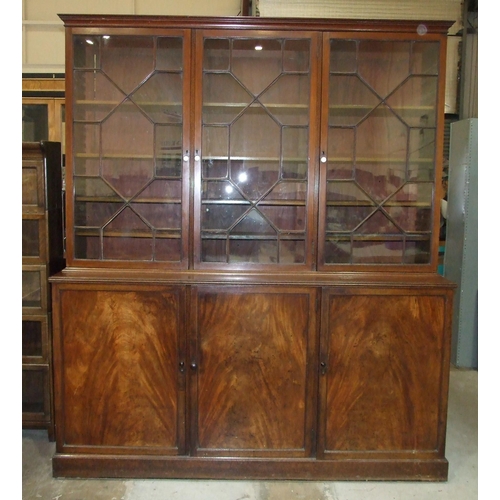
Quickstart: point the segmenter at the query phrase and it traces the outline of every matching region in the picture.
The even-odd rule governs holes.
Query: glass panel
[[[145,117],[142,111],[131,100],[127,99],[117,107],[109,117],[103,121],[101,126],[102,142],[102,153],[103,157],[119,156],[136,158],[145,156],[151,160],[152,158],[154,131],[153,123]]]
[[[101,69],[105,75],[107,75],[114,84],[126,94],[130,94],[135,89],[154,71],[154,38],[144,36],[113,36],[106,39],[102,40],[101,63]]]
[[[40,221],[35,219],[36,220],[26,219],[22,219],[22,257],[40,257],[40,236],[39,231]]]
[[[411,46],[410,42],[398,42],[388,41],[364,40],[359,42],[358,60],[358,73],[363,79],[377,94],[383,98],[387,96],[408,77],[410,70],[410,52]]]
[[[414,42],[412,46],[412,61],[411,70],[412,74],[420,74],[437,75],[439,68],[439,44],[435,42]]]
[[[408,144],[408,130],[394,114],[386,106],[381,106],[358,126],[356,137],[356,166],[355,179],[364,190],[376,200],[382,200],[396,191],[405,180],[406,172],[406,152]]]
[[[373,213],[373,208],[367,207],[333,205],[327,208],[326,219],[326,230],[329,232],[339,232],[354,231],[367,217]]]
[[[356,229],[355,233],[367,234],[392,235],[397,234],[401,232],[395,224],[394,224],[382,211],[378,210],[373,213]]]
[[[309,135],[309,129],[305,127],[304,128],[290,127],[282,127],[282,177],[289,179],[306,179],[307,175],[307,168],[309,151],[308,150],[309,145],[308,141]]]
[[[259,203],[259,209],[273,225],[277,229],[280,231],[304,231],[306,218],[305,206],[267,206]]]
[[[332,126],[354,126],[361,122],[361,120],[381,102],[369,87],[356,76],[336,76],[330,76],[329,124]]]
[[[305,242],[302,240],[292,240],[290,241],[286,240],[284,241],[282,240],[279,247],[280,251],[279,253],[280,257],[280,264],[299,264],[305,262]]]
[[[203,195],[203,199],[208,200],[239,200],[244,201],[244,197],[238,190],[234,184],[230,182],[204,182],[202,191]]]
[[[100,68],[100,47],[103,37],[86,35],[84,36],[74,36],[73,40],[74,60],[74,68],[79,68],[96,69]]]
[[[327,187],[327,201],[333,204],[337,203],[338,205],[355,207],[360,206],[375,206],[375,202],[371,199],[361,187],[355,183],[351,182],[328,182]]]
[[[28,271],[22,270],[22,307],[34,307],[39,308],[42,306],[41,299],[42,301],[41,284],[41,273],[38,271]]]
[[[357,73],[357,42],[352,40],[337,40],[333,39],[330,43],[330,73]]]
[[[404,231],[413,232],[430,232],[432,228],[432,215],[433,183],[408,183],[384,204],[385,210]]]
[[[437,77],[411,77],[387,99],[387,103],[404,122],[413,127],[434,127],[436,124]]]
[[[45,413],[45,393],[48,389],[47,378],[47,374],[46,370],[22,370],[22,412],[31,413]]]
[[[331,180],[342,179],[352,179],[354,174],[355,140],[355,128],[338,128],[330,127],[328,132],[327,179]]]
[[[154,127],[155,133],[155,168],[157,177],[172,177],[181,178],[182,172],[182,125],[158,125]]]
[[[80,259],[90,259],[97,260],[102,259],[101,244],[100,231],[96,230],[92,231],[96,234],[85,235],[77,228],[75,231],[75,258]],[[86,233],[90,232],[89,230],[85,230]]]
[[[26,320],[22,319],[22,356],[35,356],[40,357],[43,355],[42,340],[42,322],[34,320]]]
[[[248,199],[255,200],[260,198],[272,188],[279,178],[279,162],[245,161],[231,161],[231,173],[230,177],[233,182]]]
[[[227,262],[227,239],[213,239],[207,236],[206,235],[202,241],[202,262],[223,263]]]
[[[246,203],[242,205],[228,204],[217,204],[204,204],[202,210],[202,230],[214,230],[225,231],[232,227],[237,221],[247,210],[250,205]]]
[[[23,165],[22,170],[22,205],[30,205],[39,206],[42,200],[39,200],[38,193],[39,172],[36,167],[29,167]]]
[[[231,239],[229,242],[229,263],[278,264],[278,241],[245,240],[235,240]]]
[[[224,160],[228,158],[229,154],[229,127],[223,126],[213,127],[215,126],[204,126],[203,131],[202,145],[204,169],[210,169],[210,163],[221,159]]]
[[[282,75],[259,97],[259,101],[264,105],[268,113],[280,123],[284,125],[307,125],[309,118],[309,79],[308,75]]]
[[[99,124],[78,123],[74,123],[73,130],[73,146],[75,158],[75,175],[99,175],[100,157],[100,128]]]
[[[251,209],[242,219],[231,232],[231,234],[236,235],[248,236],[249,235],[255,236],[264,235],[273,235],[277,233],[271,225],[268,219],[265,218],[260,211],[256,209]]]
[[[182,71],[183,67],[183,41],[181,38],[165,37],[159,37],[157,40],[156,63],[156,69],[162,71]]]
[[[434,177],[435,140],[435,129],[419,128],[421,129],[410,129],[409,157],[408,176],[408,181],[433,181]]]
[[[404,263],[413,264],[428,264],[431,259],[431,242],[430,238],[422,238],[415,241],[407,241],[404,256]]]
[[[291,182],[281,181],[265,198],[265,200],[300,200],[305,203],[307,192],[307,184],[304,182]]]
[[[354,239],[352,249],[352,264],[400,264],[403,260],[403,252],[404,244],[402,238],[399,240],[388,241],[375,239],[374,241],[359,239]]]
[[[275,39],[234,39],[232,48],[231,69],[234,75],[253,95],[257,96],[281,74],[282,70],[282,41]]]
[[[75,71],[74,78],[79,82],[74,88],[74,119],[78,121],[90,121],[94,122],[102,120],[115,108],[123,101],[126,95],[121,91],[110,81],[108,77],[99,72],[91,71]]]
[[[22,104],[22,142],[37,142],[49,139],[48,134],[48,104]]]
[[[337,264],[347,264],[351,263],[351,258],[352,252],[351,241],[350,236],[339,236],[341,237],[334,236],[330,236],[325,243],[325,263],[330,264],[334,263]]]
[[[310,41],[306,39],[300,39],[298,40],[285,40],[284,44],[283,65],[283,72],[309,72],[310,46]]]
[[[132,100],[138,105],[141,110],[145,112],[152,122],[157,123],[181,123],[182,119],[182,74],[158,73],[148,79],[133,95]]]
[[[103,257],[107,259],[130,260],[152,260],[153,251],[152,228],[130,208],[127,207],[116,216],[103,230]]]
[[[266,160],[273,159],[278,160],[280,155],[280,150],[281,128],[268,114],[262,106],[255,106],[247,109],[240,118],[233,123],[230,128],[230,154],[232,159],[250,159],[252,158]]]
[[[433,214],[436,108],[439,60],[439,44],[434,42],[379,41],[367,40],[332,40],[330,44],[330,76],[328,152],[324,239],[324,260],[326,264],[418,264],[430,262],[431,235]]]
[[[310,40],[270,39],[231,39],[205,39],[203,87],[202,169],[201,218],[201,259],[205,262],[233,263],[286,264],[304,263],[305,255],[307,172],[309,158]],[[305,182],[282,182],[286,178]]]
[[[202,176],[204,179],[215,178],[226,178],[228,175],[228,161],[218,161],[213,159],[203,160],[202,169]]]
[[[75,258],[100,259],[179,262],[181,258],[182,198],[183,98],[183,39],[178,37],[119,36],[75,37],[75,108],[73,130],[74,141],[75,231]]]
[[[230,124],[253,100],[252,95],[229,73],[216,74],[207,73],[203,75],[203,122],[206,124]]]
[[[205,39],[204,43],[203,68],[208,71],[215,70],[229,71],[229,55],[230,41],[227,39]]]

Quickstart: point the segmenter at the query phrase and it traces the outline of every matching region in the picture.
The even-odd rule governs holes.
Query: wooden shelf
[[[75,202],[94,203],[109,203],[132,204],[166,204],[170,205],[175,204],[181,204],[183,200],[175,198],[154,198],[132,199],[127,200],[119,197],[95,196],[75,196]]]
[[[306,206],[306,200],[270,200],[264,199],[257,202],[253,202],[248,200],[234,200],[220,199],[222,200],[214,199],[202,199],[201,201],[203,205],[212,205],[210,204],[219,205],[223,204],[228,205],[242,205],[269,206]]]
[[[81,227],[75,226],[75,236],[93,237],[114,238],[145,238],[154,239],[152,238],[161,239],[181,239],[181,229],[162,229],[154,231],[128,230],[121,231],[119,230],[114,230],[108,231],[105,229],[99,228]]]
[[[426,208],[432,209],[432,204],[423,202],[404,201],[400,202],[394,201],[377,204],[378,203],[362,200],[350,200],[348,201],[327,201],[326,206],[330,207],[332,206],[359,207],[370,207],[377,208],[378,206],[385,207],[403,207]]]

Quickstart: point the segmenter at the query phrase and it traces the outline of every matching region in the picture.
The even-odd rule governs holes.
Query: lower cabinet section
[[[53,475],[69,477],[124,477],[342,479],[447,480],[448,464],[444,456],[449,363],[450,326],[453,288],[444,281],[402,287],[377,284],[339,286],[311,283],[254,283],[239,285],[228,283],[123,283],[104,279],[86,284],[61,277],[53,282],[56,454],[53,459]]]

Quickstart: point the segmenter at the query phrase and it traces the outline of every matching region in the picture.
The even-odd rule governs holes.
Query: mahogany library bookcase
[[[56,445],[52,474],[65,477],[447,480],[445,449],[453,284],[437,274],[443,138],[447,22],[438,22],[84,15],[61,15],[66,31],[66,177],[67,267],[51,279],[53,290]]]

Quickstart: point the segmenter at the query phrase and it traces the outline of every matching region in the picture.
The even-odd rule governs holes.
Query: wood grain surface
[[[340,296],[330,295],[328,303],[328,325],[323,339],[330,346],[327,361],[325,404],[325,451],[429,451],[438,449],[438,433],[445,317],[445,299],[441,296],[395,295],[367,296]]]
[[[204,290],[198,295],[198,338],[197,417],[198,447],[204,449],[257,450],[303,450],[305,446],[307,351],[310,326],[310,296],[306,293],[254,293],[211,292]]]
[[[178,409],[177,376],[177,360],[179,321],[179,298],[175,293],[152,291],[64,290],[61,295],[64,396],[64,442],[69,445],[176,448],[177,444],[177,415]]]

